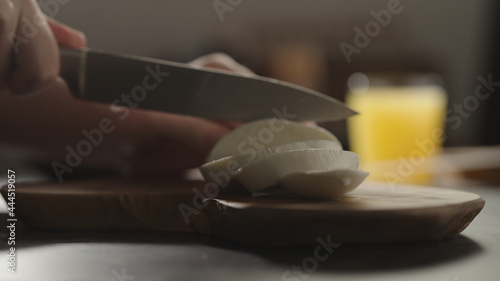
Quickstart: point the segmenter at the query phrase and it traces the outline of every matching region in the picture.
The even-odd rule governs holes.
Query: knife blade
[[[122,106],[196,116],[221,121],[239,121],[244,122],[259,119],[277,117],[291,119],[298,121],[333,121],[343,119],[356,113],[341,102],[333,98],[315,91],[289,83],[259,76],[241,75],[223,71],[192,67],[187,64],[137,56],[110,53],[89,49],[76,50],[61,47],[61,77],[65,79],[73,95],[80,99],[105,103],[115,106]]]

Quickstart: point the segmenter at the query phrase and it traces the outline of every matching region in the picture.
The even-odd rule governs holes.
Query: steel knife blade
[[[195,67],[181,63],[129,55],[115,54],[86,48],[81,50],[61,48],[61,75],[66,81],[73,95],[81,99],[105,103],[115,106],[122,106],[196,116],[223,121],[239,121],[243,122],[260,119],[276,117],[291,119],[298,121],[333,121],[343,119],[356,113],[341,102],[333,98],[309,89],[278,80],[258,76],[240,75],[229,72]]]

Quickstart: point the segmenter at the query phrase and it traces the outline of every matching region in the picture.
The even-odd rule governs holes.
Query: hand
[[[121,114],[114,113],[108,105],[77,100],[72,97],[62,79],[57,79],[51,86],[38,94],[21,99],[11,95],[4,96],[0,103],[0,142],[23,148],[33,158],[35,154],[40,156],[37,160],[53,167],[55,162],[65,166],[70,170],[57,169],[53,172],[63,180],[67,179],[73,171],[83,166],[120,169],[128,175],[148,177],[173,177],[179,175],[188,168],[194,168],[204,163],[208,153],[215,143],[238,124],[222,123],[196,117],[149,111],[130,109],[127,118],[122,120],[118,118]],[[99,128],[99,122],[110,119],[115,129],[109,133],[102,133],[102,142],[91,147],[92,151],[87,156],[79,155],[82,161],[67,161],[69,150],[77,150],[78,144],[89,140],[82,131],[91,132]],[[250,74],[249,70],[238,64],[227,56],[220,54],[214,54],[195,60],[192,64],[200,67],[209,66],[230,71],[234,70]],[[73,155],[71,160],[75,160]]]
[[[14,94],[23,94],[34,93],[42,91],[56,81],[59,71],[59,53],[58,44],[74,48],[83,48],[86,43],[85,37],[82,33],[61,24],[43,14],[35,0],[0,0],[0,95],[7,90]]]

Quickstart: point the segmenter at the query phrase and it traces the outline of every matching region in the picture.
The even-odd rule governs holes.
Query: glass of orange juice
[[[387,182],[392,185],[399,183],[422,184],[429,184],[432,180],[432,176],[435,163],[435,156],[441,151],[444,134],[444,128],[447,98],[438,76],[434,74],[416,73],[354,73],[349,78],[348,83],[349,91],[346,97],[346,104],[361,114],[348,118],[348,128],[350,149],[359,155],[361,168],[370,172],[369,180]]]

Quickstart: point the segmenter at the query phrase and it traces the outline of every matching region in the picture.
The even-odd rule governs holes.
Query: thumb
[[[49,26],[51,29],[59,45],[76,49],[80,49],[86,46],[86,39],[85,34],[79,31],[62,24],[51,18],[47,18]]]

